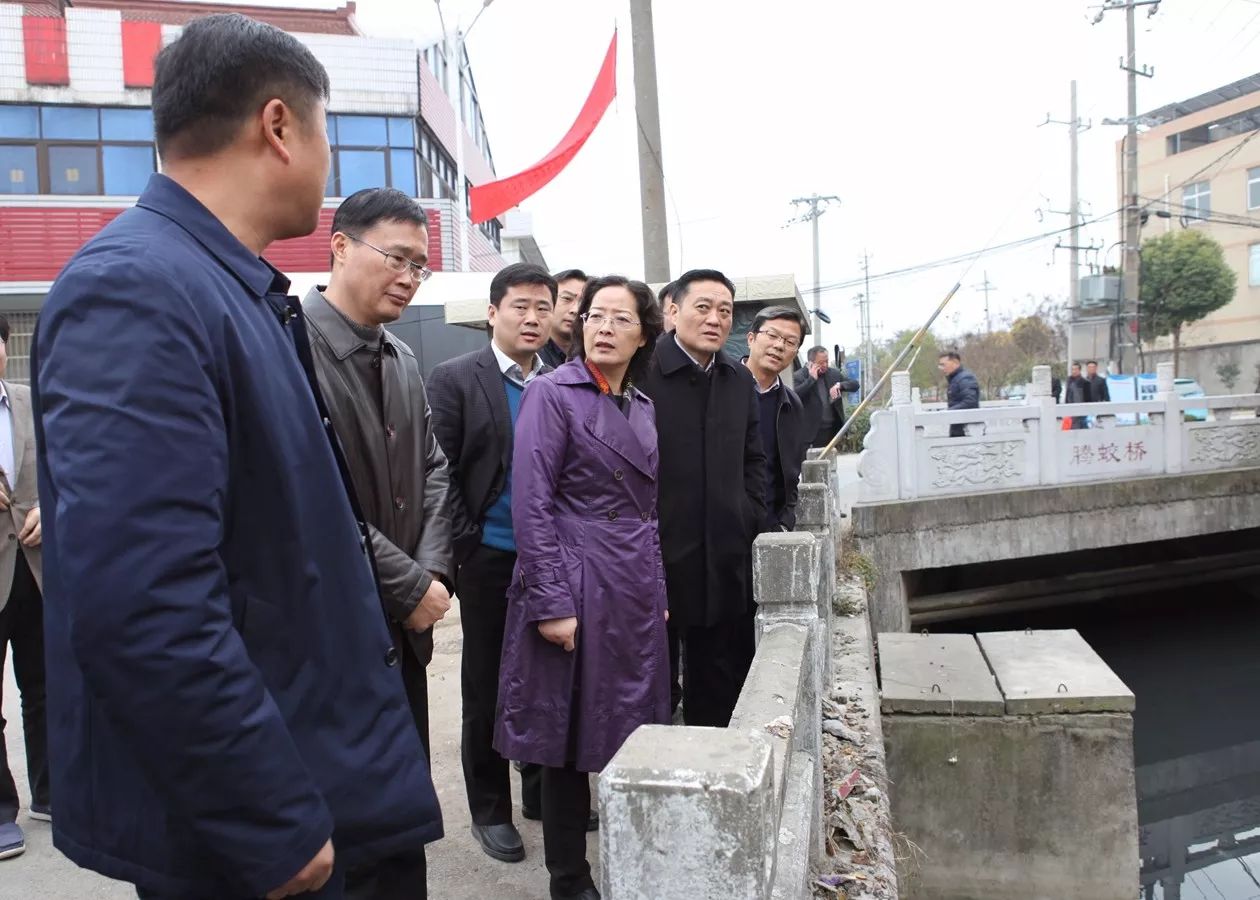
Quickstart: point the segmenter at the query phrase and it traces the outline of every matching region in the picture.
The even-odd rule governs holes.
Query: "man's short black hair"
[[[1086,366],[1092,365],[1097,366],[1098,364],[1096,360],[1090,360],[1086,362]]]
[[[952,359],[950,360],[961,362],[961,356],[955,351],[946,351],[939,354],[938,359]]]
[[[566,281],[573,280],[579,280],[586,282],[590,279],[582,270],[574,268],[560,271],[553,276],[557,285]]]
[[[11,327],[7,316],[0,314],[0,342],[8,343],[11,332]]]
[[[751,334],[760,332],[768,322],[782,320],[789,320],[797,324],[802,338],[805,332],[806,325],[804,317],[798,310],[792,307],[780,305],[767,307],[758,312],[749,330]]]
[[[671,281],[663,286],[658,293],[658,301],[663,307],[665,303],[671,301],[675,293],[677,282]]]
[[[557,282],[546,270],[535,264],[527,263],[513,263],[500,270],[492,279],[490,291],[490,303],[497,308],[512,286],[529,285],[542,285],[549,289],[552,302],[555,302],[558,290]]]
[[[811,363],[815,360],[819,353],[826,353],[828,352],[826,347],[822,345],[816,345],[808,350],[806,359]]]
[[[730,291],[733,300],[735,295],[735,285],[721,272],[714,269],[692,269],[680,276],[674,283],[674,290],[671,298],[674,303],[681,306],[693,284],[708,281],[717,282],[725,286]]]
[[[396,189],[379,187],[360,190],[344,200],[334,214],[331,231],[358,237],[381,222],[402,222],[428,228],[427,213],[415,199]]]
[[[308,48],[293,36],[277,28],[236,13],[212,15],[190,21],[178,39],[157,54],[151,99],[157,149],[163,159],[178,157],[205,157],[221,150],[232,142],[246,119],[275,97],[285,102],[300,117],[324,114],[322,105],[330,95],[329,75]]]

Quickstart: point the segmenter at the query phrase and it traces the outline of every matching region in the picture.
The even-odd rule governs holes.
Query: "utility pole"
[[[645,276],[648,282],[666,282],[670,280],[669,254],[660,123],[658,103],[653,24],[651,0],[630,0],[637,136],[641,202],[641,214]]]
[[[820,314],[820,294],[819,231],[818,220],[825,210],[827,205],[832,202],[840,203],[840,199],[834,195],[822,196],[815,194],[805,198],[795,198],[790,202],[794,205],[806,205],[809,209],[794,221],[810,221],[812,225],[813,269],[812,307],[814,318],[814,334],[820,337],[822,324]]]
[[[984,281],[980,284],[973,285],[972,287],[983,292],[985,298],[984,302],[985,312],[986,333],[992,333],[989,296],[991,291],[995,290],[996,286],[989,281],[986,270],[984,273]]]
[[[862,363],[860,377],[863,398],[865,398],[873,365],[873,346],[871,330],[871,299],[869,273],[869,254],[864,250],[862,260],[862,267],[864,275],[864,293],[859,295],[860,320]]]
[[[1069,288],[1068,365],[1074,360],[1073,347],[1073,323],[1078,313],[1080,302],[1080,270],[1079,251],[1084,250],[1094,250],[1093,245],[1081,246],[1079,237],[1080,219],[1078,135],[1092,127],[1092,123],[1082,123],[1078,115],[1077,96],[1077,82],[1073,79],[1070,83],[1070,119],[1066,121],[1052,119],[1048,114],[1045,124],[1056,124],[1068,126],[1069,132],[1069,181],[1070,199],[1068,212],[1070,233],[1069,242],[1066,247],[1069,251],[1069,267],[1070,283]],[[1058,243],[1056,247],[1066,246]]]
[[[1109,11],[1124,9],[1126,18],[1127,55],[1120,60],[1120,66],[1127,74],[1127,115],[1125,121],[1127,127],[1123,153],[1125,190],[1124,213],[1124,245],[1122,293],[1117,312],[1117,364],[1119,371],[1123,371],[1125,332],[1128,318],[1137,314],[1140,291],[1140,207],[1138,194],[1137,111],[1137,76],[1153,77],[1155,70],[1144,65],[1140,70],[1136,65],[1135,28],[1135,9],[1140,6],[1152,6],[1149,15],[1153,15],[1158,9],[1159,0],[1106,0],[1093,23],[1098,24]]]

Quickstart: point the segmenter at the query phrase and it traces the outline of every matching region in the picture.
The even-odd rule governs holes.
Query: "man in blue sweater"
[[[491,340],[487,347],[439,364],[428,381],[434,431],[448,459],[452,516],[463,641],[461,677],[463,713],[461,752],[474,835],[489,857],[512,863],[524,859],[523,842],[512,820],[508,763],[492,747],[499,679],[499,665],[506,615],[506,596],[516,559],[511,506],[513,435],[524,387],[549,369],[538,355],[550,336],[558,286],[548,272],[533,264],[508,265],[492,279],[488,317]],[[536,766],[522,770],[522,795],[525,815],[539,814],[541,784]]]

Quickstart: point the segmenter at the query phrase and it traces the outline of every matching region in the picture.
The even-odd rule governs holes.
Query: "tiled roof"
[[[79,8],[119,10],[124,20],[149,21],[173,25],[183,25],[198,17],[218,13],[237,12],[270,24],[289,32],[361,35],[354,18],[355,6],[353,0],[336,9],[307,9],[245,4],[228,4],[197,2],[193,0],[73,0],[72,5]],[[27,4],[28,15],[32,6],[51,7],[50,15],[57,15],[56,3]]]
[[[62,4],[56,0],[43,0],[43,2],[27,2],[23,4],[24,10],[24,15],[34,17],[60,17],[63,15]]]

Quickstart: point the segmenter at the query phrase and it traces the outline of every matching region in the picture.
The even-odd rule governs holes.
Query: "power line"
[[[870,281],[874,281],[904,276],[976,259],[987,253],[996,253],[1034,244],[1038,242],[1071,231],[1071,225],[999,244],[990,245],[979,249],[956,255],[870,275]],[[851,288],[864,283],[866,276],[817,286],[816,292],[820,293]],[[1107,221],[1119,214],[1122,210],[1118,209],[1082,223],[1077,227],[1085,227]]]

